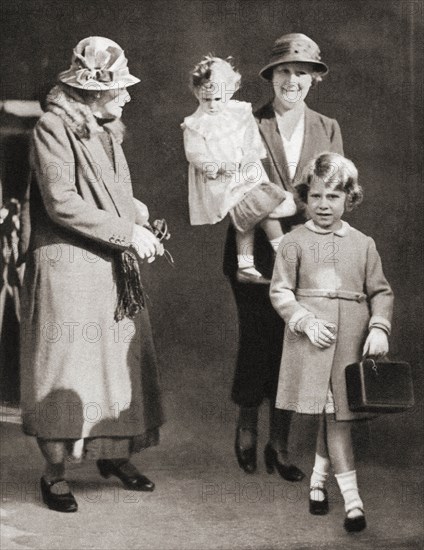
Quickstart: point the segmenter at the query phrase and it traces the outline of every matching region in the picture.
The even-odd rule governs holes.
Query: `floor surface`
[[[360,534],[348,535],[343,528],[343,504],[332,476],[329,486],[330,512],[326,517],[310,516],[307,505],[308,481],[292,484],[265,472],[262,451],[266,441],[267,406],[261,410],[258,467],[258,473],[248,476],[238,468],[233,451],[234,423],[237,411],[228,398],[231,376],[219,363],[210,365],[207,371],[195,367],[196,362],[180,361],[179,368],[164,376],[164,395],[168,420],[162,431],[160,445],[134,457],[134,463],[157,484],[154,493],[131,493],[121,488],[119,480],[105,480],[99,476],[94,463],[71,464],[67,476],[80,506],[77,514],[60,514],[48,510],[40,500],[39,481],[43,463],[34,439],[23,435],[19,424],[0,422],[1,463],[1,550],[153,549],[157,550],[270,549],[400,549],[423,548],[423,467],[421,453],[423,409],[419,407],[391,418],[384,416],[356,428],[354,434],[359,482],[366,509],[368,528]],[[292,452],[296,462],[309,475],[312,466],[316,419],[298,415],[293,423]]]

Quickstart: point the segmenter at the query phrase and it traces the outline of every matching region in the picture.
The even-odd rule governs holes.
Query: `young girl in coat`
[[[341,219],[345,210],[350,210],[362,201],[362,190],[357,181],[357,171],[352,162],[335,153],[325,153],[312,160],[305,170],[301,183],[297,188],[300,199],[305,202],[311,219],[283,238],[277,254],[270,292],[272,304],[286,323],[285,335],[276,403],[277,408],[309,414],[320,414],[315,461],[310,483],[310,513],[320,515],[328,513],[328,496],[325,486],[331,464],[344,499],[346,515],[344,526],[347,531],[360,531],[366,527],[363,502],[359,496],[350,431],[350,421],[365,416],[352,413],[348,408],[344,370],[347,365],[358,361],[365,355],[377,357],[387,355],[394,295],[383,273],[380,257],[373,240],[355,229]]]
[[[251,104],[230,99],[239,87],[241,77],[228,60],[206,55],[196,66],[191,75],[191,87],[200,105],[194,114],[185,118],[183,124],[185,153],[189,164],[189,199],[190,221],[192,225],[214,224],[220,221],[229,213],[237,233],[238,280],[242,282],[270,283],[255,269],[253,255],[254,228],[259,222],[276,251],[283,235],[278,218],[295,215],[296,209],[292,194],[270,182],[260,161],[266,154],[252,111]]]

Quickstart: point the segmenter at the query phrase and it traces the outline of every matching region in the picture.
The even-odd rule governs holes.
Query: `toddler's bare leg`
[[[270,241],[277,238],[281,238],[284,234],[281,227],[280,222],[276,219],[265,218],[260,224],[260,225],[265,232],[267,236]]]
[[[263,229],[267,236],[271,245],[276,253],[280,242],[284,234],[281,227],[280,223],[277,219],[265,218],[260,224],[261,228]]]
[[[254,230],[252,229],[251,231],[243,232],[236,231],[236,240],[237,252],[238,270],[237,277],[240,282],[263,284],[269,284],[269,281],[263,277],[261,273],[255,268],[254,261]]]
[[[254,266],[254,258],[253,254],[254,250],[254,230],[243,232],[236,230],[236,242],[237,248],[238,262],[239,266],[243,267]]]

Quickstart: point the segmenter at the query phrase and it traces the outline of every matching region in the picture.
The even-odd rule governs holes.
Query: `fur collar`
[[[70,89],[65,91],[60,85],[56,85],[50,91],[46,99],[46,111],[52,112],[61,118],[64,122],[79,139],[88,139],[94,135],[102,132],[102,126],[99,125],[89,106],[83,103],[77,92]],[[125,127],[123,123],[118,119],[104,125],[119,143],[122,143],[124,135]]]

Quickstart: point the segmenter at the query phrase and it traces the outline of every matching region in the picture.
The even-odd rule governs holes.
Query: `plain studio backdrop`
[[[72,48],[85,36],[102,35],[111,38],[125,49],[131,72],[141,79],[141,83],[129,89],[133,99],[122,115],[128,129],[124,147],[131,170],[135,195],[150,206],[151,218],[166,218],[173,236],[167,245],[175,260],[174,269],[161,259],[146,267],[144,275],[166,393],[174,402],[170,421],[177,424],[181,415],[196,416],[210,397],[217,406],[229,404],[230,383],[236,355],[238,334],[235,304],[221,267],[227,220],[215,226],[190,227],[187,202],[187,164],[184,155],[180,125],[184,117],[194,112],[197,104],[188,87],[189,71],[202,55],[211,52],[222,57],[233,56],[244,80],[238,98],[252,102],[255,109],[272,97],[272,87],[258,78],[258,71],[267,61],[273,41],[286,32],[304,32],[320,45],[323,60],[330,66],[330,75],[307,97],[308,106],[340,122],[346,156],[356,163],[365,192],[364,203],[346,218],[352,225],[375,239],[396,298],[390,358],[409,361],[413,365],[417,398],[421,403],[422,313],[423,160],[422,141],[422,40],[423,4],[419,1],[329,1],[323,0],[267,1],[147,0],[121,1],[101,0],[60,2],[16,0],[2,3],[1,21],[2,63],[2,99],[39,100],[52,85],[58,72],[69,67]],[[402,426],[403,441],[420,445],[416,430],[422,422],[422,405]],[[17,172],[4,181],[7,196],[22,184]],[[3,369],[2,382],[5,388],[11,375]],[[393,425],[399,433],[399,421],[393,418]]]

